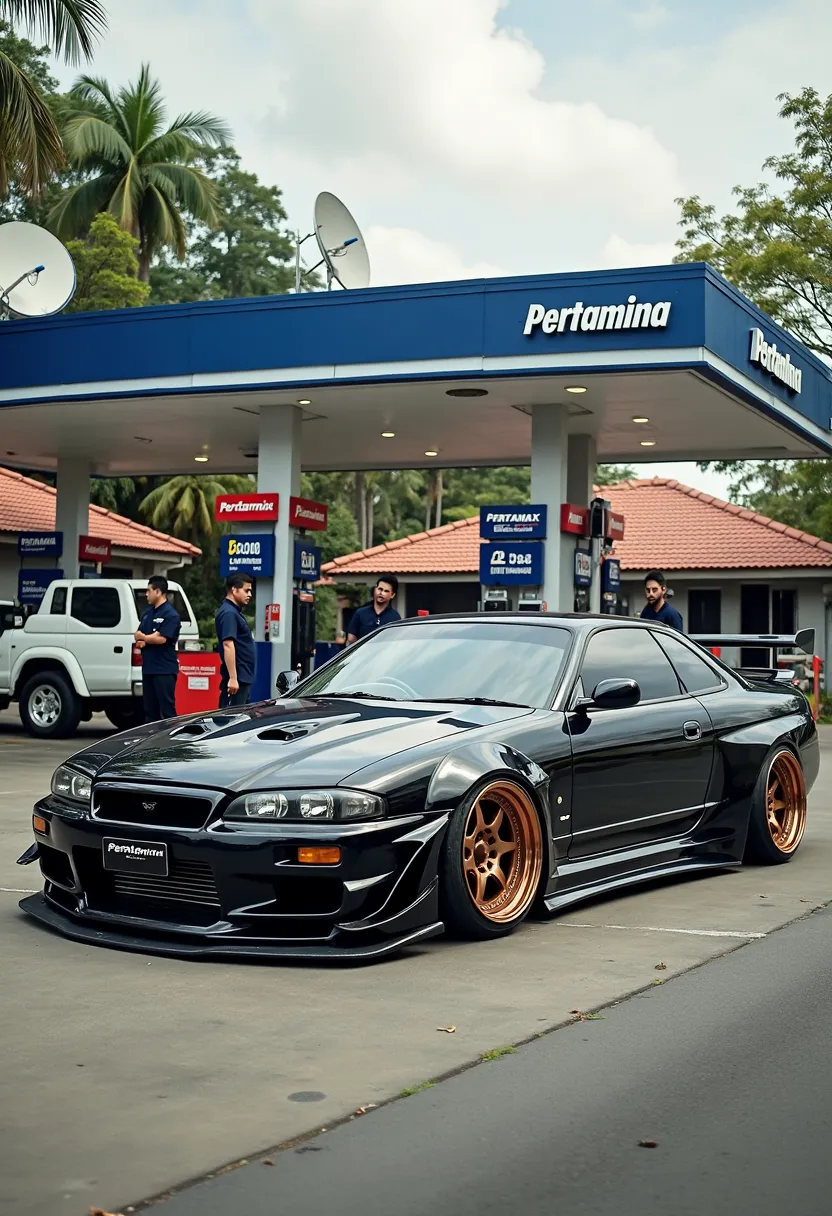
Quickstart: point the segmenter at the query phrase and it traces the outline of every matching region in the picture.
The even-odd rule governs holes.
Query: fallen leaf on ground
[[[370,1103],[365,1105],[358,1108],[355,1112],[355,1114],[361,1116],[367,1113],[368,1111],[376,1108],[378,1104]]]
[[[269,1166],[274,1166],[274,1161],[270,1159],[265,1159],[263,1162],[264,1165]]]
[[[652,982],[653,985],[659,985],[663,983],[663,980],[660,978],[655,978]]]
[[[667,969],[667,967],[665,963],[661,962],[660,963],[656,965],[654,969],[659,970],[663,970]]]
[[[658,1142],[652,1139],[643,1139],[638,1142],[638,1146],[646,1148],[654,1148],[658,1146]]]
[[[445,1027],[439,1027],[435,1029],[440,1032],[444,1032],[450,1034],[455,1033],[457,1028],[453,1025]]]
[[[90,1216],[122,1216],[118,1213],[109,1213],[102,1209],[93,1207],[90,1210]]]
[[[576,1020],[582,1021],[595,1020],[605,1020],[603,1015],[596,1013],[588,1013],[576,1009],[571,1011]]]

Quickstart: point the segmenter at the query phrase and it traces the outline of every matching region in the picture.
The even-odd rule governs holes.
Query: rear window
[[[183,595],[179,590],[169,589],[167,599],[178,614],[182,623],[190,623],[192,619]],[[138,617],[141,618],[148,605],[144,589],[134,589],[134,595]]]
[[[683,642],[664,634],[655,636],[672,663],[686,691],[691,694],[721,689],[725,684],[720,674]]]
[[[114,587],[101,587],[92,582],[87,586],[73,588],[71,602],[71,616],[93,628],[113,628],[119,625],[121,618],[121,609],[118,590]]]

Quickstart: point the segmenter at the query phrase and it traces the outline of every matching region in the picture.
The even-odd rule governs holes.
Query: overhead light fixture
[[[310,399],[299,399],[297,402],[298,405],[303,407],[311,405],[312,403]]]
[[[640,441],[640,446],[649,447],[656,446],[656,441],[650,440]]]
[[[194,458],[195,462],[204,463],[209,461],[209,456],[202,454],[204,455],[196,455]]]
[[[649,423],[649,418],[645,416],[636,416],[632,418],[632,422],[636,424],[645,424]]]
[[[489,391],[481,388],[455,388],[457,389],[446,390],[446,395],[459,398],[475,398],[487,396]]]
[[[395,432],[391,431],[385,431],[381,433],[381,437],[387,439],[391,439],[395,437]]]
[[[573,394],[583,394],[587,392],[587,388],[580,386],[566,386],[566,392]]]
[[[438,457],[438,450],[426,450],[424,454],[427,457]]]

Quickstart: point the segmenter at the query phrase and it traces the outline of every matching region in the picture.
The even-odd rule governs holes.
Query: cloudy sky
[[[344,197],[366,233],[375,284],[653,264],[670,261],[676,236],[676,197],[695,192],[727,209],[733,184],[757,181],[764,157],[790,147],[790,127],[777,117],[776,94],[812,85],[824,94],[832,90],[832,6],[825,0],[529,0],[144,0],[109,0],[110,30],[93,68],[116,84],[134,76],[145,59],[161,79],[172,111],[207,108],[229,120],[246,167],[283,189],[290,220],[308,232],[315,195],[324,188]],[[673,474],[716,492],[725,484],[686,466],[673,466]]]

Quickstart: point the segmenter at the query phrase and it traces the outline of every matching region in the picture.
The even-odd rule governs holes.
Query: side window
[[[53,593],[50,609],[50,615],[65,615],[66,611],[67,591],[67,587],[59,587]]]
[[[118,589],[114,587],[99,587],[92,585],[88,587],[77,587],[72,590],[71,616],[93,628],[113,628],[119,625],[121,618],[121,612]]]
[[[671,636],[659,635],[656,639],[670,659],[685,689],[692,694],[720,689],[724,686],[724,682],[718,672],[684,643]]]
[[[651,633],[647,629],[617,628],[599,631],[590,638],[581,668],[581,678],[586,695],[590,696],[600,681],[612,678],[635,679],[639,684],[642,702],[679,696],[681,692],[679,681],[669,661]]]

